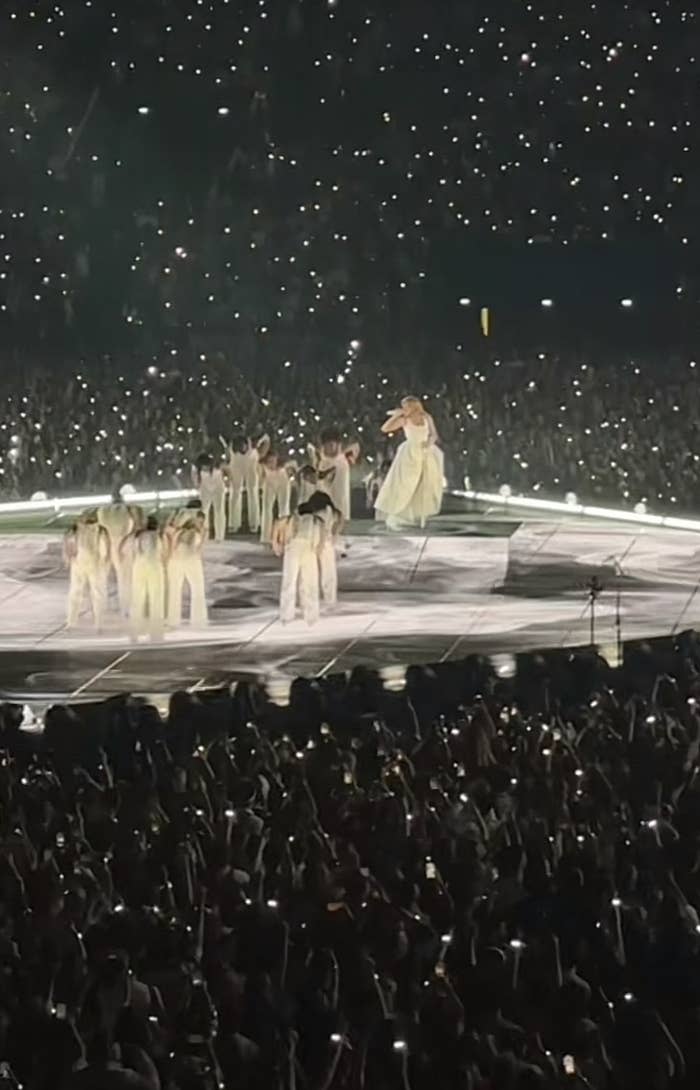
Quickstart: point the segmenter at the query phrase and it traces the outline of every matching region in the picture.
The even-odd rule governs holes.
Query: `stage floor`
[[[205,688],[246,676],[314,676],[349,670],[358,664],[386,667],[457,659],[473,652],[497,653],[586,644],[589,638],[588,580],[596,574],[605,588],[597,605],[596,642],[614,646],[617,591],[619,587],[623,639],[668,634],[700,625],[700,534],[575,521],[509,523],[447,516],[434,522],[428,534],[398,535],[380,531],[373,523],[350,525],[345,556],[339,562],[339,608],[310,629],[300,620],[283,627],[276,617],[281,565],[268,550],[245,538],[207,546],[205,565],[211,624],[201,631],[185,626],[156,645],[131,643],[115,613],[106,632],[96,636],[86,614],[84,627],[68,634],[64,627],[68,576],[61,563],[59,533],[0,535],[0,695],[6,699],[53,700],[69,697],[91,699],[128,691],[146,695],[167,694],[178,688]]]

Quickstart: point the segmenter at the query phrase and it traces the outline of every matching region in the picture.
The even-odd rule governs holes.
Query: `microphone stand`
[[[587,585],[590,611],[590,644],[593,649],[597,648],[595,637],[596,631],[595,627],[596,619],[596,603],[604,588],[595,574],[589,581]]]
[[[615,618],[616,640],[617,662],[618,668],[622,667],[623,659],[622,627],[621,624],[621,588],[618,580],[616,591],[616,607]]]

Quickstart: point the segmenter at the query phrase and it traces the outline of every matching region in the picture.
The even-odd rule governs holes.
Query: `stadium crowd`
[[[493,0],[488,4],[307,0],[175,0],[116,5],[31,1],[0,12],[0,497],[191,484],[191,464],[237,434],[269,435],[275,452],[299,457],[327,426],[360,444],[368,473],[392,455],[379,426],[403,394],[423,396],[439,430],[449,481],[652,508],[693,510],[700,445],[694,352],[632,345],[647,313],[678,348],[698,300],[697,12],[677,0],[580,5]],[[700,645],[688,635],[669,653],[640,646],[617,672],[596,656],[537,656],[516,676],[484,659],[408,671],[404,688],[384,687],[372,671],[293,685],[287,706],[248,682],[216,695],[174,694],[166,712],[133,697],[47,712],[43,732],[25,729],[23,708],[0,704],[0,1084],[30,1090],[555,1090],[692,1090],[700,1073],[700,909],[699,860]],[[613,308],[631,339],[600,347]],[[574,254],[567,281],[556,274],[562,254]]]
[[[326,367],[286,367],[274,382],[255,381],[231,369],[225,360],[196,364],[192,370],[148,368],[134,378],[76,373],[56,390],[46,374],[32,376],[9,395],[0,408],[0,487],[5,498],[27,498],[38,490],[51,495],[110,489],[116,482],[148,487],[190,487],[192,464],[204,450],[223,457],[221,436],[270,434],[274,450],[303,462],[308,442],[316,443],[323,427],[338,427],[346,439],[360,443],[363,476],[392,454],[392,443],[379,434],[385,414],[409,388],[424,397],[434,417],[444,450],[449,483],[460,488],[466,475],[474,487],[487,490],[509,485],[515,490],[558,498],[573,490],[580,498],[629,507],[645,501],[652,510],[692,510],[697,501],[696,464],[700,458],[700,423],[686,408],[697,400],[698,371],[692,358],[669,360],[662,376],[649,360],[604,361],[577,354],[562,358],[541,353],[497,359],[483,352],[428,385],[418,369],[375,366],[370,351],[354,341],[342,366],[329,376]]]
[[[697,1086],[700,934],[697,836],[700,650],[696,636],[683,635],[674,650],[637,646],[618,672],[591,654],[532,657],[516,674],[484,658],[408,671],[403,689],[366,670],[321,681],[297,681],[278,705],[257,684],[240,682],[233,693],[174,694],[166,713],[132,697],[47,712],[43,734],[20,729],[22,708],[2,705],[0,782],[3,798],[0,1044],[5,1082],[28,1090],[270,1088],[413,1090],[433,1086],[496,1090],[577,1086],[603,1090],[667,1090]]]
[[[696,11],[672,0],[649,5],[633,0],[599,18],[595,8],[552,2],[544,10],[512,0],[495,0],[486,12],[447,0],[439,13],[421,0],[395,10],[337,0],[295,0],[283,16],[264,0],[210,0],[172,5],[146,0],[133,13],[88,3],[15,5],[2,15],[4,195],[0,213],[2,315],[9,342],[113,353],[119,344],[142,354],[221,334],[229,342],[252,335],[270,357],[301,359],[309,331],[327,338],[326,358],[347,340],[378,325],[406,350],[421,323],[439,338],[433,307],[443,293],[455,302],[482,281],[490,244],[530,247],[602,245],[598,274],[603,277],[611,254],[632,243],[672,247],[678,268],[672,284],[657,276],[657,297],[684,288],[684,275],[693,271],[699,198],[692,183],[699,157],[694,111]]]
[[[693,507],[696,426],[681,409],[697,400],[692,351],[673,366],[666,350],[631,350],[649,313],[670,342],[683,340],[698,298],[696,250],[698,143],[694,125],[695,11],[672,1],[624,4],[600,18],[595,8],[494,1],[485,12],[448,0],[439,9],[419,0],[398,10],[342,0],[295,0],[281,17],[265,0],[202,0],[174,5],[146,0],[130,11],[85,4],[27,4],[3,11],[0,43],[1,144],[5,166],[0,214],[0,489],[6,496],[110,486],[117,479],[152,485],[180,479],[196,456],[236,430],[271,431],[278,447],[292,451],[317,437],[317,425],[340,426],[372,462],[385,456],[377,438],[385,410],[407,391],[426,395],[442,436],[450,482],[515,488],[660,507]],[[589,334],[604,342],[611,313],[629,303],[626,345],[599,351]],[[495,308],[497,341],[479,336],[480,306]],[[577,332],[567,323],[578,305]]]

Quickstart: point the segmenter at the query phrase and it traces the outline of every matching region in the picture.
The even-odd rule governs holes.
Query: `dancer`
[[[239,532],[242,525],[242,500],[244,491],[246,496],[247,522],[249,533],[258,533],[260,521],[260,461],[269,453],[270,441],[266,434],[255,444],[246,436],[240,435],[235,437],[229,445],[221,438],[228,455],[227,467],[228,487],[228,528],[235,533]]]
[[[132,639],[137,640],[140,634],[148,633],[152,639],[162,639],[164,631],[165,582],[165,561],[166,551],[163,538],[160,532],[156,515],[149,515],[145,528],[132,535],[131,542],[133,553],[132,586],[130,616]]]
[[[317,471],[313,465],[308,464],[301,467],[297,475],[297,479],[296,483],[298,503],[306,503],[314,493],[318,491],[319,487],[319,480]]]
[[[168,537],[167,572],[168,622],[169,627],[178,627],[182,618],[182,602],[184,583],[188,584],[190,600],[190,624],[202,627],[208,623],[202,553],[206,536],[205,516],[200,506],[189,506],[176,514],[174,523],[170,523]]]
[[[343,517],[326,493],[319,490],[311,496],[305,506],[321,523],[322,530],[318,556],[321,596],[327,606],[332,607],[337,604],[337,565],[336,560],[338,539],[343,525]]]
[[[407,397],[402,400],[400,408],[391,412],[381,429],[384,434],[393,434],[403,429],[405,441],[400,445],[375,501],[377,518],[386,520],[388,529],[396,530],[415,525],[424,527],[428,518],[439,513],[442,501],[444,473],[443,454],[437,444],[438,437],[434,422],[417,397]]]
[[[287,518],[290,513],[291,482],[289,473],[292,468],[297,469],[292,463],[282,463],[276,454],[268,452],[262,463],[262,504],[261,527],[261,543],[269,544],[272,539],[272,533],[275,517],[279,519]]]
[[[283,556],[283,569],[280,596],[280,619],[283,624],[288,624],[295,619],[297,599],[304,619],[309,626],[319,620],[319,551],[322,543],[323,523],[313,512],[308,504],[301,504],[294,515],[278,520],[272,529],[272,545],[275,556]]]
[[[110,503],[99,508],[97,512],[97,520],[107,533],[110,547],[108,574],[112,568],[115,575],[119,607],[122,616],[128,617],[130,588],[130,566],[126,557],[122,552],[122,546],[129,534],[140,527],[140,519],[137,523],[136,509],[128,506],[123,499],[120,490],[116,489],[113,493]]]
[[[106,585],[110,564],[110,546],[107,531],[98,523],[96,511],[80,517],[67,532],[64,537],[63,549],[65,562],[70,567],[70,580],[67,615],[67,627],[72,628],[77,625],[84,596],[87,591],[91,607],[95,628],[99,632],[103,626],[106,603]]]
[[[349,520],[351,512],[351,466],[359,459],[360,447],[356,442],[343,449],[340,433],[334,429],[325,429],[321,435],[320,451],[316,451],[312,448],[319,477],[319,485],[322,491],[326,492],[342,515],[344,520]]]
[[[214,538],[217,543],[225,541],[226,525],[226,481],[222,467],[216,464],[213,458],[208,455],[199,459],[193,473],[195,485],[198,488],[207,529],[207,538],[209,535],[210,513],[213,513],[213,520]]]

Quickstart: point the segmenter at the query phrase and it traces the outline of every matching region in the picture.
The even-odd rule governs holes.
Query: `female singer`
[[[393,434],[402,430],[406,439],[399,447],[375,501],[377,518],[385,520],[389,529],[398,530],[412,526],[424,527],[427,519],[439,513],[441,507],[444,481],[444,458],[438,444],[438,437],[433,418],[424,408],[419,398],[405,396],[399,409],[391,411],[381,430],[385,434]]]

